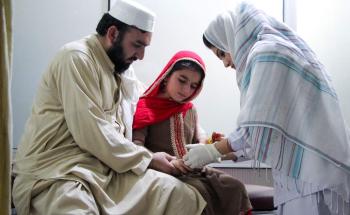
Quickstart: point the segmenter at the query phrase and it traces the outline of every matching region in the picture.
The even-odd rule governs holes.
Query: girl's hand
[[[174,160],[176,160],[176,157],[170,155],[164,152],[155,152],[157,153],[153,153],[152,161],[150,162],[149,167],[149,168],[169,174],[172,174],[176,169],[172,163],[170,163]]]

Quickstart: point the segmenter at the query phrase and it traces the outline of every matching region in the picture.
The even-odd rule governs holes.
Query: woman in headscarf
[[[259,162],[266,162],[272,166],[275,192],[274,201],[278,209],[278,214],[350,214],[350,141],[349,130],[345,123],[339,105],[337,95],[332,86],[329,76],[308,45],[287,26],[249,4],[240,2],[236,10],[227,11],[217,16],[209,25],[203,34],[203,42],[223,62],[225,67],[230,67],[236,70],[237,83],[241,94],[240,105],[241,109],[237,121],[237,129],[226,138],[214,143],[215,148],[203,144],[193,148],[184,156],[185,164],[193,168],[200,167],[220,157],[217,152],[224,153],[250,148],[249,156]]]
[[[184,164],[182,158],[187,152],[185,145],[205,141],[200,136],[196,111],[191,101],[200,93],[205,75],[205,66],[203,61],[196,53],[189,51],[180,51],[173,56],[157,78],[145,92],[138,102],[136,112],[134,116],[133,133],[133,142],[144,146],[153,152],[165,152],[177,158],[170,162],[176,167],[177,171],[173,173],[178,179],[196,188],[207,202],[207,204],[202,214],[248,214],[251,210],[251,205],[247,195],[246,189],[242,183],[230,176],[222,172],[206,167],[199,171],[195,171],[188,167]]]

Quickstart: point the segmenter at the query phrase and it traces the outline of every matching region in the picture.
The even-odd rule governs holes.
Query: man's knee
[[[158,186],[155,188],[159,191],[162,192],[162,195],[166,195],[170,198],[177,198],[177,201],[195,201],[199,199],[193,198],[190,197],[192,196],[200,195],[198,191],[193,187],[168,174],[161,173],[157,175],[157,182]]]
[[[175,212],[178,214],[200,214],[206,205],[205,201],[197,189],[192,186],[187,184],[172,176],[167,175],[164,177],[160,177],[159,181],[161,185],[158,189],[162,189],[163,196],[166,197],[167,204],[167,208],[165,209],[164,214],[174,214]]]
[[[84,185],[78,182],[74,181],[59,180],[43,191],[34,197],[31,201],[31,212],[34,214],[99,214],[98,208],[93,196],[88,189],[85,188]]]

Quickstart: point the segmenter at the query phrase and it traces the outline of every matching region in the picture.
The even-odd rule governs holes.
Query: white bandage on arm
[[[217,150],[214,144],[189,144],[192,145],[196,145],[195,147],[191,147],[191,148],[183,158],[185,165],[186,165],[192,168],[200,168],[210,163],[216,162],[220,161],[220,159],[223,155]]]

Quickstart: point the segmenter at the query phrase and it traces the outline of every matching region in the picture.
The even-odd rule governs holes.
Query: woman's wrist
[[[228,153],[233,152],[232,148],[231,148],[227,138],[225,138],[221,140],[214,143],[215,148],[223,155]]]

